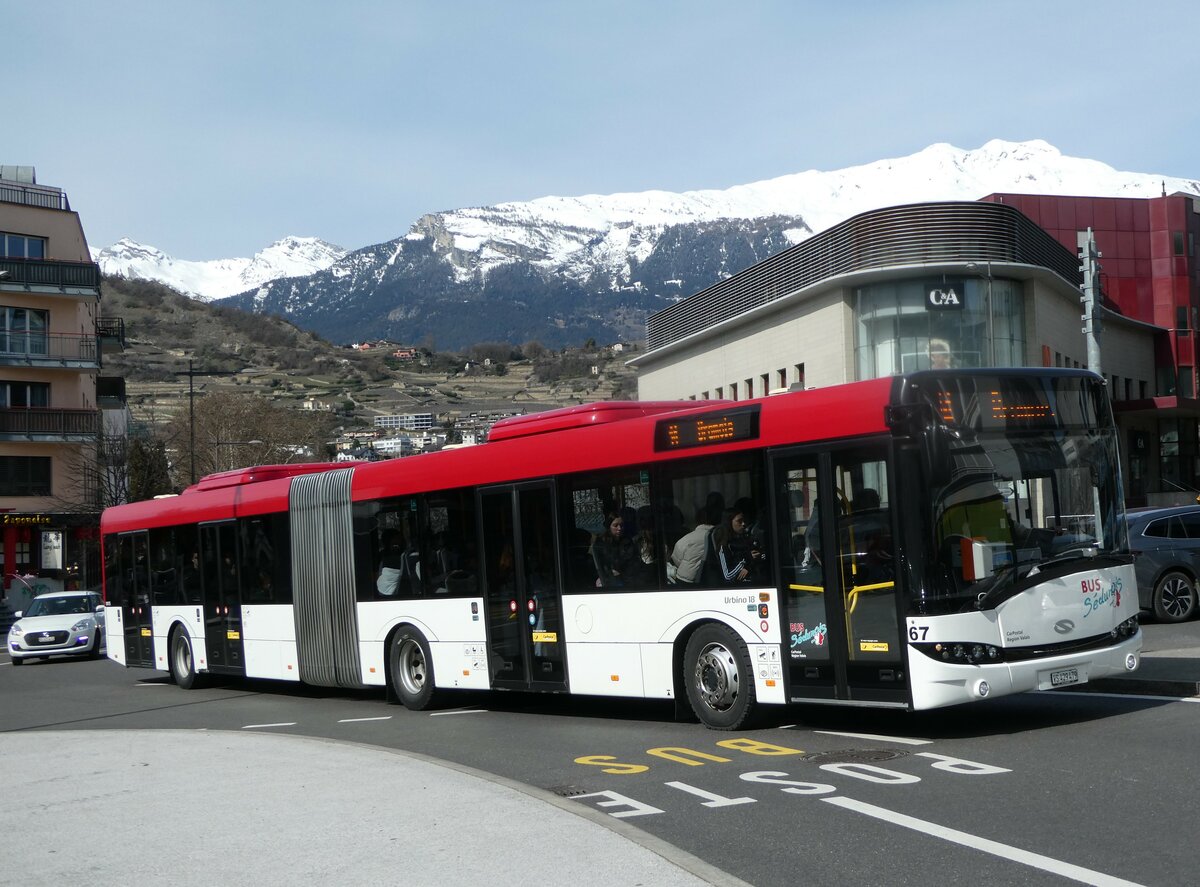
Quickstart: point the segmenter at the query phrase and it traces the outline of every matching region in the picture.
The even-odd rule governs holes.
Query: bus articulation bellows
[[[1133,569],[1119,518],[1123,510],[1116,432],[1102,379],[1086,371],[1028,369],[931,371],[738,402],[611,402],[563,409],[500,421],[484,445],[376,463],[263,466],[208,476],[178,496],[109,508],[102,517],[109,656],[122,664],[166,670],[185,689],[213,674],[268,678],[339,687],[385,686],[390,696],[419,711],[451,689],[538,691],[671,700],[713,729],[744,726],[759,706],[796,702],[925,709],[1118,675],[1137,668],[1141,644]]]

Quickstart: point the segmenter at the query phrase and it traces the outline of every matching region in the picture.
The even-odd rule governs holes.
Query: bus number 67
[[[926,640],[929,628],[925,625],[910,625],[908,632],[910,640],[915,642]]]

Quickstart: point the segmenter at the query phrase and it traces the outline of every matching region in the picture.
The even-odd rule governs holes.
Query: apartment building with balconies
[[[99,584],[98,524],[100,510],[120,493],[127,422],[123,379],[101,376],[103,354],[125,346],[122,320],[102,317],[100,269],[91,257],[81,222],[62,189],[38,184],[33,166],[0,166],[0,562],[10,608],[21,609],[13,600],[40,588],[51,590],[73,585],[94,586]]]

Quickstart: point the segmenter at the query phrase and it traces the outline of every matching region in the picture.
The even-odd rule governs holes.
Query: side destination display
[[[753,406],[709,412],[703,414],[659,420],[655,425],[654,451],[670,451],[756,439],[759,435],[760,406]]]

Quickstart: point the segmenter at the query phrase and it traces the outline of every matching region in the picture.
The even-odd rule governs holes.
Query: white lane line
[[[1099,697],[1117,699],[1126,699],[1147,700],[1165,702],[1179,702],[1200,703],[1200,697],[1181,697],[1154,695],[1128,694],[1089,692],[1075,692],[1058,690],[1060,691],[1045,691],[1057,695],[1064,695],[1078,697]]]
[[[338,723],[353,723],[358,722],[381,721],[390,720],[392,716],[384,716],[380,717],[359,718],[343,719],[339,720]]]
[[[1136,883],[980,837],[932,823],[845,797],[822,798],[826,802],[919,832],[1067,878],[1098,887],[1141,887]]]
[[[135,687],[163,687],[172,686],[172,684],[164,683],[140,683],[140,682],[133,685]]]
[[[243,726],[241,729],[245,730],[269,728],[280,727],[295,726],[297,722],[280,722],[282,723],[259,724]]]
[[[487,710],[456,710],[450,711],[432,712],[430,716],[457,715],[464,714],[487,713]]]
[[[932,740],[899,737],[875,734],[817,730],[812,732],[829,735],[872,740],[884,742],[911,745],[919,745],[932,744]]]

